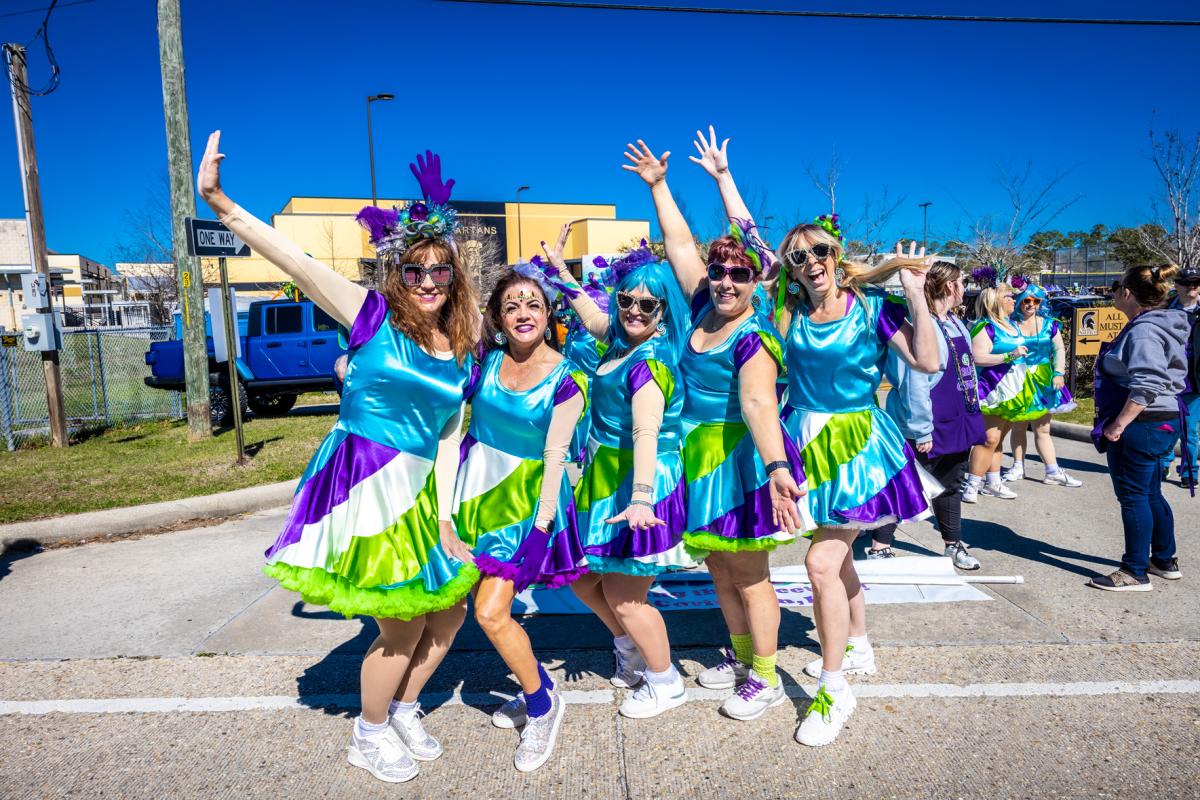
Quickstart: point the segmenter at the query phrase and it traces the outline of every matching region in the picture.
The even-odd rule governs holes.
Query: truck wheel
[[[225,427],[232,426],[234,422],[233,410],[230,393],[228,387],[228,377],[221,375],[210,375],[210,415],[213,426]],[[243,382],[239,378],[239,396],[243,421],[249,417],[248,393]]]
[[[256,416],[271,417],[283,416],[292,409],[299,397],[295,394],[278,394],[266,396],[261,395],[249,398],[249,406]]]

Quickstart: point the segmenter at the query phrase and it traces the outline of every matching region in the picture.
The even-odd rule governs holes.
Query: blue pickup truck
[[[282,415],[291,409],[301,392],[333,390],[332,370],[334,361],[344,352],[339,341],[338,323],[310,301],[273,300],[252,302],[247,310],[239,312],[238,327],[243,356],[236,361],[244,409],[262,416]],[[177,340],[152,343],[144,358],[152,374],[144,379],[149,387],[180,391],[185,389],[180,321],[176,316]],[[227,364],[215,361],[210,319],[206,312],[206,329],[210,379],[210,404],[214,424],[228,424],[232,418]]]

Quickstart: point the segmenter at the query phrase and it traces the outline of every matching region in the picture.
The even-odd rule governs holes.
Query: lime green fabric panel
[[[460,536],[470,546],[474,546],[477,535],[484,532],[498,530],[533,516],[538,502],[544,468],[543,461],[523,460],[517,468],[497,484],[484,493],[461,502],[454,516],[455,524]]]
[[[424,564],[429,561],[428,552],[439,543],[438,514],[434,473],[432,469],[425,485],[416,497],[413,505],[385,530],[375,535],[352,537],[346,550],[337,556],[328,567],[328,571],[344,577],[355,586],[370,587],[399,583],[410,580],[420,573]]]
[[[589,510],[592,498],[600,499],[612,496],[631,473],[633,468],[633,451],[629,450],[600,445],[588,465],[575,490],[575,495],[577,510],[582,513]]]
[[[284,588],[300,593],[304,600],[310,604],[324,606],[348,618],[358,615],[368,615],[373,617],[408,620],[421,615],[446,609],[461,601],[480,578],[477,568],[469,564],[462,564],[456,577],[430,593],[422,580],[390,589],[360,588],[341,576],[332,574],[318,568],[303,568],[279,562],[263,566],[263,572],[279,581]]]
[[[702,478],[715,470],[726,461],[739,443],[743,441],[749,431],[745,422],[712,422],[699,424],[688,433],[685,439],[683,449],[686,480],[690,482]]]
[[[645,363],[649,369],[652,377],[656,384],[660,389],[664,397],[666,404],[670,403],[673,394],[675,383],[674,377],[668,366],[664,363],[656,359],[648,359]]]
[[[757,331],[764,347],[771,356],[776,362],[778,371],[780,375],[784,374],[786,370],[785,360],[781,342],[778,338],[765,331]]]
[[[806,486],[811,489],[826,483],[835,476],[840,466],[852,460],[868,444],[873,428],[872,410],[867,410],[835,415],[831,417],[814,439],[805,445],[802,455],[806,476]]]
[[[581,420],[585,418],[590,405],[589,388],[589,379],[586,373],[581,370],[572,370],[568,375],[576,384],[579,388],[584,398],[584,405],[579,418]]]

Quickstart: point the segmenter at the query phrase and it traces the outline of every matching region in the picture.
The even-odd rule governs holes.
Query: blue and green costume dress
[[[388,304],[378,292],[369,293],[349,333],[350,358],[338,419],[301,476],[283,532],[266,552],[265,572],[312,604],[323,605],[349,618],[358,614],[405,620],[452,606],[464,597],[479,577],[477,569],[446,554],[440,543],[435,463],[441,432],[462,408],[474,361],[433,357],[389,323]]]
[[[568,584],[587,571],[580,541],[571,487],[565,469],[562,475],[553,525],[548,533],[534,527],[544,474],[543,452],[555,407],[579,394],[587,395],[587,377],[570,361],[564,358],[543,380],[530,389],[519,393],[502,386],[499,374],[504,352],[495,349],[486,357],[470,397],[471,419],[463,444],[455,492],[453,519],[458,536],[472,549],[476,566],[484,576],[495,576],[512,581],[518,593],[533,584],[555,589]]]
[[[683,387],[678,381],[678,362],[665,338],[656,335],[619,358],[611,348],[601,363],[591,387],[592,424],[587,461],[575,495],[581,536],[590,571],[598,573],[616,572],[646,576],[697,566],[702,556],[682,542],[686,523],[685,488],[681,451]],[[633,470],[632,395],[652,381],[666,399],[659,436],[653,490],[655,516],[667,524],[635,531],[624,523],[610,524],[605,521],[625,511],[632,496]]]
[[[785,341],[788,390],[782,418],[786,446],[799,448],[800,471],[795,471],[797,458],[789,451],[797,483],[808,491],[802,501],[816,526],[835,528],[875,528],[887,523],[921,519],[931,514],[928,498],[940,494],[943,488],[916,464],[915,455],[892,419],[876,403],[876,393],[881,381],[890,338],[904,326],[907,305],[876,287],[866,287],[861,298],[847,290],[845,315],[837,320],[816,324],[800,308],[793,314]]]
[[[774,524],[768,476],[741,411],[739,372],[759,352],[765,350],[783,373],[784,359],[782,342],[769,319],[758,310],[742,321],[724,342],[700,354],[690,343],[697,327],[713,307],[706,290],[694,300],[693,327],[679,362],[685,388],[682,412],[684,465],[687,484],[687,530],[684,541],[699,550],[720,551],[768,550],[795,540],[793,535]]]
[[[1043,318],[1037,336],[1024,336],[1013,322],[1013,331],[985,319],[976,322],[972,327],[972,338],[983,332],[992,340],[992,355],[1007,355],[1023,344],[1027,349],[1027,353],[1008,362],[977,368],[982,413],[1012,422],[1024,422],[1037,420],[1048,414],[1064,413],[1073,409],[1075,404],[1067,388],[1056,390],[1053,386],[1053,339],[1059,328],[1057,321]]]
[[[577,319],[572,321],[562,349],[563,356],[577,365],[589,381],[595,376],[596,370],[607,347],[605,343],[598,341]],[[580,463],[586,458],[587,445],[591,426],[590,405],[576,428],[568,454],[568,459]]]

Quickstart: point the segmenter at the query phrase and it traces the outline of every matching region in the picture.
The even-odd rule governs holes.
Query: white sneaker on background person
[[[981,564],[978,559],[971,555],[964,544],[960,541],[945,545],[944,555],[951,558],[955,567],[962,570],[976,570],[981,568]]]
[[[1019,496],[1003,483],[999,483],[991,485],[985,484],[978,489],[978,495],[994,497],[1008,500],[1015,499]]]
[[[610,682],[615,687],[632,689],[642,682],[646,667],[645,662],[639,650],[635,649],[629,651],[619,646],[614,646],[613,651],[615,662],[615,670]]]
[[[862,674],[873,675],[878,671],[874,655],[873,648],[861,649],[848,644],[843,657],[841,670],[843,674],[850,675]],[[811,677],[819,678],[823,668],[823,661],[820,657],[804,665],[803,672]]]
[[[1047,472],[1042,482],[1047,485],[1058,485],[1066,487],[1074,488],[1082,486],[1082,482],[1071,476],[1063,469],[1059,468],[1056,472],[1051,473]]]
[[[399,711],[389,716],[389,723],[399,736],[401,740],[415,759],[423,761],[431,761],[437,759],[444,751],[439,741],[425,731],[421,720],[422,714],[418,703],[415,709],[408,711]]]
[[[518,695],[498,708],[491,716],[492,723],[496,728],[511,729],[525,725],[527,721],[527,709],[523,694]]]
[[[846,721],[856,708],[856,700],[848,685],[831,693],[825,686],[821,684],[803,720],[795,732],[796,741],[807,746],[817,747],[831,744],[840,733]]]
[[[723,649],[724,659],[716,665],[705,670],[697,676],[697,683],[703,687],[713,689],[726,689],[738,686],[745,682],[750,672],[749,667],[739,661],[731,650],[727,648]]]
[[[520,743],[514,757],[514,764],[517,770],[524,772],[530,772],[542,766],[549,758],[553,750],[566,708],[558,691],[551,691],[551,710],[543,716],[528,718],[524,728],[521,733]]]
[[[387,782],[398,783],[410,780],[419,773],[419,767],[396,731],[391,725],[386,725],[381,731],[360,735],[357,723],[352,732],[351,741],[348,751],[348,760],[350,764],[366,770],[378,779]]]
[[[1012,482],[1024,480],[1025,475],[1024,466],[1023,462],[1016,462],[1011,466],[1001,471],[1001,480],[1004,482]]]
[[[632,694],[627,697],[619,708],[619,714],[629,718],[639,719],[653,717],[679,706],[687,701],[687,694],[681,675],[672,667],[673,679],[663,682],[656,682],[648,675]]]
[[[783,703],[786,697],[782,682],[776,678],[776,683],[773,687],[764,682],[757,674],[751,673],[732,695],[721,704],[720,711],[731,718],[743,721],[755,720],[771,707]]]

